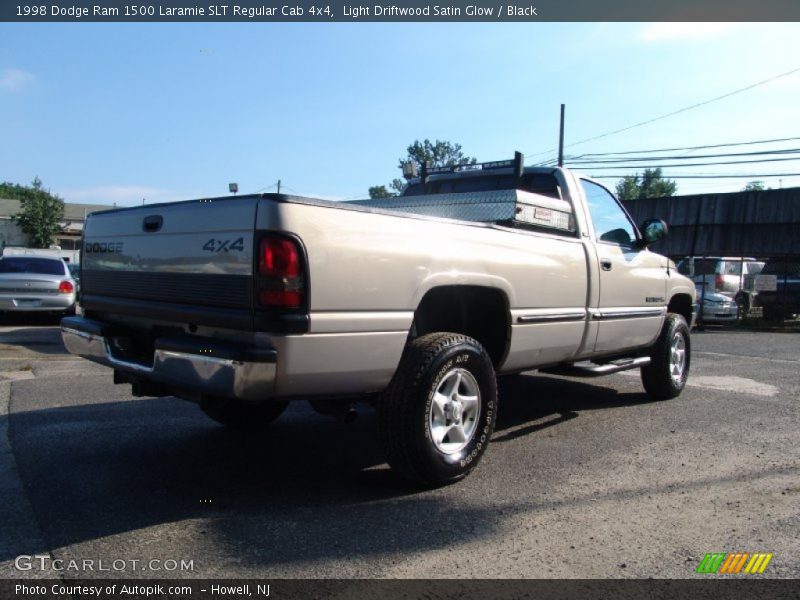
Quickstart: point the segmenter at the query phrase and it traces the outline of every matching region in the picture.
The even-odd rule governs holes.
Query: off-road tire
[[[430,487],[453,483],[463,478],[473,470],[485,451],[495,426],[497,411],[497,387],[494,369],[489,355],[480,343],[466,335],[442,332],[425,335],[411,341],[407,344],[396,373],[378,403],[379,426],[385,455],[391,467],[405,477]],[[472,431],[462,442],[453,443],[445,442],[451,434],[435,441],[433,419],[441,419],[440,403],[433,407],[434,397],[444,398],[440,386],[457,386],[453,392],[453,405],[462,406],[457,400],[463,399],[466,407],[467,398],[477,398],[478,411],[455,408],[456,423],[462,423],[462,431]],[[464,386],[472,386],[473,392],[460,396]],[[457,446],[466,443],[462,449],[443,449],[444,446]]]
[[[254,431],[263,430],[280,416],[288,405],[288,402],[276,402],[270,401],[254,404],[231,398],[215,397],[205,397],[199,402],[199,406],[207,416],[231,430]]]
[[[659,336],[651,348],[650,353],[651,363],[647,366],[641,368],[641,377],[646,392],[652,399],[665,400],[673,398],[679,395],[685,386],[690,368],[691,346],[689,328],[684,317],[675,313],[668,313]]]

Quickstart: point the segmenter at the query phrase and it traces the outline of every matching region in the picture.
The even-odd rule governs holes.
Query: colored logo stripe
[[[726,556],[726,553],[707,553],[696,570],[697,573],[716,573]]]
[[[737,553],[707,553],[696,570],[697,573],[712,574],[737,574],[741,573],[744,567],[744,574],[762,574],[774,556],[772,553],[756,553],[752,554],[744,552]]]
[[[764,572],[767,566],[773,557],[773,553],[766,554],[763,553],[759,554],[753,554],[751,559],[744,572],[752,574],[759,573],[759,574]]]
[[[739,573],[748,557],[750,556],[749,553],[730,553],[719,572],[723,574],[727,573],[730,574],[734,574]]]

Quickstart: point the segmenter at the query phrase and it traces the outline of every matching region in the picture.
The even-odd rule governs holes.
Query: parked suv
[[[706,293],[718,293],[734,298],[740,309],[746,311],[753,305],[755,276],[762,272],[765,263],[749,257],[687,257],[678,263],[677,267],[680,273],[691,278],[701,290],[704,284]]]
[[[796,314],[800,314],[800,260],[768,259],[761,274],[766,275],[772,275],[776,277],[776,291],[759,291],[755,304],[762,307],[764,319],[771,321],[781,321]]]

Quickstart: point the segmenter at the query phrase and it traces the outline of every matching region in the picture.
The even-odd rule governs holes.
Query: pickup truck
[[[317,411],[350,419],[356,400],[374,404],[387,462],[402,475],[427,485],[444,485],[465,477],[477,464],[489,444],[499,411],[496,377],[534,370],[592,376],[639,368],[645,391],[655,400],[676,397],[685,386],[690,366],[690,329],[694,313],[695,287],[670,260],[647,249],[667,233],[664,221],[650,220],[638,229],[614,196],[603,185],[562,168],[525,167],[519,152],[515,160],[422,171],[397,198],[342,203],[275,193],[195,200],[91,213],[85,224],[81,275],[83,316],[62,320],[62,340],[72,353],[114,368],[114,383],[130,383],[135,396],[174,396],[196,402],[210,417],[229,428],[258,429],[277,419],[290,400],[307,399]]]

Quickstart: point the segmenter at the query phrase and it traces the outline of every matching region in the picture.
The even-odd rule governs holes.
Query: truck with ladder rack
[[[278,418],[289,402],[305,398],[319,411],[350,419],[354,403],[364,399],[375,405],[386,461],[402,475],[428,485],[443,485],[464,478],[477,464],[489,444],[498,414],[497,376],[535,370],[593,377],[638,368],[646,393],[657,400],[676,397],[686,385],[690,365],[690,329],[694,313],[695,287],[668,259],[648,249],[668,232],[662,220],[650,220],[637,227],[614,196],[602,185],[565,168],[525,167],[521,153],[512,160],[435,169],[424,167],[397,198],[336,202],[283,194],[259,194],[152,205],[92,213],[85,224],[81,270],[83,315],[62,320],[62,337],[68,351],[113,368],[114,382],[131,384],[134,395],[178,397],[196,402],[210,417],[230,428],[261,428]]]

